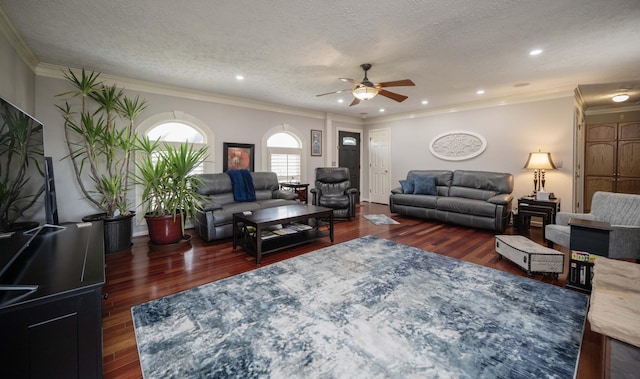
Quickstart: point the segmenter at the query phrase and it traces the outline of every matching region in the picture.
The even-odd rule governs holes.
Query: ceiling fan
[[[349,82],[357,85],[352,89],[345,89],[316,95],[317,97],[349,91],[353,94],[354,99],[350,105],[351,106],[357,105],[361,100],[370,100],[379,94],[381,95],[399,102],[405,101],[408,97],[400,94],[385,90],[384,87],[409,86],[416,86],[412,81],[408,79],[377,83],[372,83],[367,76],[367,72],[373,65],[366,63],[361,65],[364,72],[364,76],[363,80],[359,82],[353,79],[347,78],[338,78],[342,81]]]

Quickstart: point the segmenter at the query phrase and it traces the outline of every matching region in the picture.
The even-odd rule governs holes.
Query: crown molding
[[[17,53],[31,70],[35,73],[36,67],[40,62],[39,58],[35,55],[20,35],[11,22],[3,7],[0,4],[0,30]]]
[[[589,108],[585,111],[585,115],[592,116],[592,115],[611,114],[629,112],[636,111],[640,111],[640,105],[628,105],[630,106],[607,107],[603,107]]]
[[[577,105],[581,108],[583,113],[586,108],[586,103],[584,99],[583,95],[580,89],[580,87],[576,87],[574,93],[575,91],[575,97]]]
[[[478,109],[517,104],[547,100],[565,97],[574,97],[575,86],[566,86],[540,91],[503,97],[499,97],[473,102],[458,104],[454,106],[448,106],[435,108],[418,112],[413,112],[401,114],[371,118],[365,121],[365,125],[371,125],[380,123],[418,118],[436,115],[461,112]]]
[[[288,107],[277,104],[255,101],[243,98],[225,96],[209,92],[186,89],[181,87],[165,85],[147,81],[101,73],[100,77],[105,84],[111,85],[116,83],[121,87],[135,91],[183,98],[213,103],[286,114],[325,120],[328,114],[326,112],[314,111],[300,108]],[[35,72],[39,76],[61,79],[65,79],[64,72],[69,68],[61,66],[45,63],[41,63],[37,65]],[[331,118],[336,121],[362,125],[362,121],[358,118],[342,116],[332,114]],[[81,73],[81,69],[70,68],[77,74]]]

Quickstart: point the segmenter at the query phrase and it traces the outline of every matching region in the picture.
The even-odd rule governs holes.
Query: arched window
[[[268,170],[276,173],[278,177],[278,181],[300,182],[302,174],[301,171],[302,161],[302,145],[299,139],[294,135],[286,131],[284,132],[278,132],[270,136],[267,141],[267,158],[269,165]]]
[[[193,127],[182,122],[177,122],[174,121],[158,124],[145,134],[152,140],[158,140],[170,142],[176,142],[180,143],[185,141],[200,144],[204,144],[204,135]]]
[[[184,142],[190,142],[194,149],[198,149],[210,143],[205,132],[206,125],[194,117],[188,115],[178,111],[174,111],[155,115],[144,121],[140,125],[138,129],[138,133],[143,134],[153,141],[160,141],[177,146]],[[210,172],[212,163],[206,162],[195,169],[193,174],[197,174],[206,172]],[[210,145],[208,151],[209,157],[213,156],[213,150]]]

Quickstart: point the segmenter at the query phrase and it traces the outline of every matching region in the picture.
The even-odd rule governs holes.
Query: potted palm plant
[[[134,120],[146,107],[146,101],[139,98],[132,99],[124,95],[123,90],[114,85],[106,86],[99,79],[100,73],[82,71],[78,76],[70,68],[64,75],[74,89],[57,95],[67,98],[63,105],[57,105],[64,119],[64,130],[69,154],[67,158],[71,160],[76,179],[85,198],[98,209],[100,213],[86,217],[85,221],[104,220],[105,252],[110,253],[131,247],[133,218],[134,214],[129,208],[130,173],[132,166],[132,157],[135,147]],[[70,105],[70,100],[79,98],[79,104]]]
[[[196,191],[197,187],[200,183],[200,179],[196,176],[191,175],[194,169],[203,163],[207,157],[207,146],[195,150],[191,143],[184,142],[177,146],[150,140],[146,137],[139,139],[136,162],[137,172],[135,176],[135,183],[142,186],[142,203],[148,228],[151,245],[162,245],[178,243],[185,237],[185,223],[187,218],[195,219],[197,211],[201,209],[201,201],[205,198]]]

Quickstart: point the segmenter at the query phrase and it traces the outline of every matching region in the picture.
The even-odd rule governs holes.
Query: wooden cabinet
[[[102,325],[101,292],[105,279],[104,266],[102,221],[94,224],[67,225],[62,228],[44,227],[31,238],[25,233],[15,233],[10,237],[0,239],[0,258],[7,258],[5,254],[14,254],[11,260],[1,260],[0,291],[0,354],[3,363],[0,367],[0,378],[102,378]]]
[[[586,130],[585,156],[584,203],[584,211],[589,213],[593,194],[597,191],[601,191],[640,194],[640,122],[632,123],[611,123],[587,125]]]

